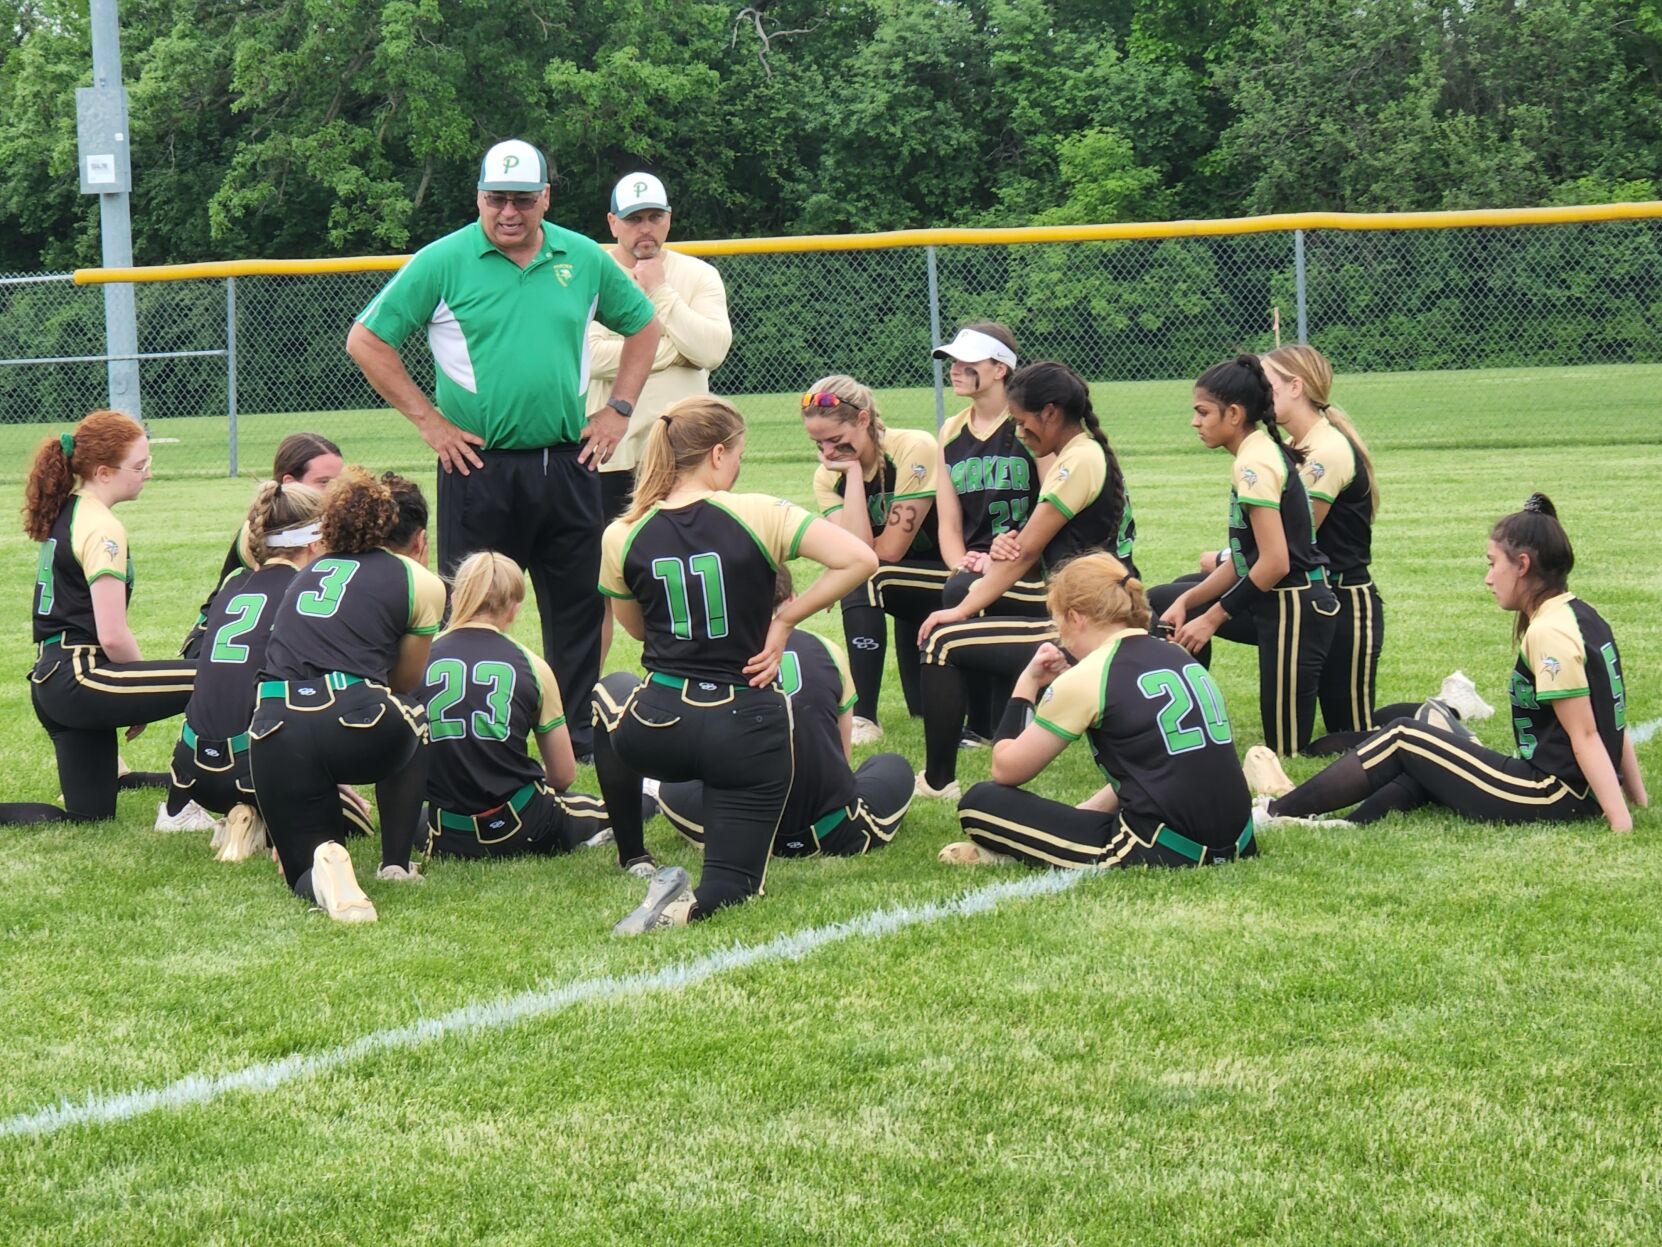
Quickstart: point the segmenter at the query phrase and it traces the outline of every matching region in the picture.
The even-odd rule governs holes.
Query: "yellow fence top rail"
[[[1662,219],[1662,200],[1585,206],[1402,213],[1309,212],[1222,219],[1064,226],[963,229],[923,229],[857,234],[673,242],[672,248],[692,255],[709,256],[875,250],[935,246],[1014,245],[1214,237],[1307,230],[1376,231],[1531,226]],[[397,271],[410,257],[408,255],[281,260],[242,260],[110,269],[79,269],[73,275],[77,285],[259,276],[305,276],[318,274]]]

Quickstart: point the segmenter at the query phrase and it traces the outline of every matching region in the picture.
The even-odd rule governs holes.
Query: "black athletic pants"
[[[959,803],[958,816],[966,835],[980,846],[1036,866],[1065,868],[1150,866],[1181,867],[1222,862],[1257,855],[1249,810],[1242,813],[1240,825],[1212,838],[1211,844],[1184,832],[1194,849],[1186,854],[1155,840],[1161,824],[1134,829],[1122,814],[1085,810],[1022,789],[984,781],[972,787]],[[1201,847],[1206,853],[1197,860]]]
[[[1251,609],[1229,618],[1214,636],[1256,646],[1259,653],[1260,714],[1265,743],[1278,755],[1298,754],[1310,742],[1324,665],[1331,645],[1339,608],[1337,599],[1325,584],[1303,584],[1274,590],[1256,599]],[[1197,574],[1147,591],[1152,614],[1151,631],[1156,630],[1160,617],[1180,595],[1202,579]],[[1195,619],[1215,602],[1191,604],[1186,615]],[[1210,644],[1195,656],[1203,666],[1210,666]]]
[[[671,677],[653,676],[643,682],[629,673],[612,673],[595,689],[595,767],[612,823],[620,865],[645,855],[640,803],[642,775],[668,782],[703,781],[707,828],[704,865],[690,918],[697,919],[763,891],[769,858],[794,775],[792,719],[788,699],[776,689],[691,681],[678,688],[660,682]]]
[[[163,720],[182,713],[194,686],[195,663],[181,660],[111,663],[97,646],[43,644],[31,674],[31,697],[36,716],[48,734],[54,749],[64,809],[42,803],[9,803],[0,807],[0,823],[21,823],[65,819],[79,822],[107,819],[115,816],[119,758],[118,729]]]
[[[967,722],[969,729],[989,741],[992,737],[1013,690],[1014,678],[983,671],[966,671],[968,693]],[[1047,586],[1043,580],[1023,580],[1017,582],[983,612],[983,616],[1048,619]],[[981,574],[959,570],[952,573],[941,594],[941,606],[948,609],[959,606]]]
[[[919,697],[919,652],[915,637],[924,619],[941,607],[941,593],[951,573],[942,564],[919,559],[881,565],[872,578],[846,595],[841,604],[845,641],[856,692],[854,715],[876,722],[887,648],[888,616],[893,618],[897,667],[908,712],[914,716],[922,712]]]
[[[1503,754],[1443,729],[1411,721],[1398,720],[1285,796],[1269,803],[1271,814],[1289,816],[1319,815],[1358,805],[1346,818],[1360,824],[1374,823],[1388,814],[1435,803],[1469,818],[1514,823],[1600,818],[1603,811],[1589,789],[1575,790],[1559,777],[1542,772],[1525,760]]]
[[[406,702],[383,686],[363,682],[339,690],[321,678],[289,681],[285,697],[264,698],[257,704],[250,728],[250,767],[257,801],[289,885],[297,890],[311,869],[314,851],[325,842],[344,842],[349,833],[338,785],[374,782],[382,832],[382,864],[407,866],[419,823],[427,770],[425,706]],[[298,893],[310,901],[310,890]]]
[[[781,828],[774,845],[775,857],[857,856],[882,847],[892,841],[914,797],[914,782],[910,761],[896,753],[881,753],[865,759],[855,771],[856,798],[848,807],[825,812],[808,828]],[[703,783],[696,781],[661,785],[658,798],[660,809],[680,834],[701,848],[704,844],[706,816]]]
[[[169,771],[170,778],[166,806],[168,814],[177,814],[190,800],[209,813],[224,815],[236,804],[247,804],[259,809],[251,774],[248,744],[240,741],[234,751],[231,742],[210,740],[198,737],[194,746],[187,744],[182,734],[176,744]],[[341,812],[347,835],[371,835],[375,829],[374,821],[355,800],[340,793]]]
[[[438,550],[441,573],[448,579],[467,554],[490,549],[514,559],[529,573],[541,620],[543,650],[567,704],[583,704],[599,676],[599,639],[604,610],[598,588],[602,523],[599,475],[577,462],[578,444],[564,444],[540,450],[478,450],[485,467],[468,473],[438,471]],[[592,733],[588,724],[571,724],[574,751],[581,756],[590,752]]]
[[[565,854],[611,824],[604,805],[598,797],[577,793],[557,793],[539,783],[536,793],[517,813],[505,804],[489,814],[478,814],[469,819],[471,826],[442,825],[440,811],[429,806],[427,855],[475,859]]]
[[[922,682],[926,755],[925,775],[930,785],[938,789],[955,780],[958,745],[969,702],[969,673],[985,673],[1007,684],[1013,684],[1042,642],[1057,640],[1058,634],[1049,618],[983,617],[937,627],[927,639],[923,653]]]

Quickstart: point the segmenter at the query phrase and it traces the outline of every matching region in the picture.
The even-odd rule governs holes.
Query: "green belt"
[[[290,685],[305,682],[298,679],[293,681],[271,680],[259,682],[256,699],[263,700],[270,698],[286,697]],[[339,672],[328,672],[322,679],[322,683],[327,687],[334,690],[341,690],[365,682],[363,678]]]
[[[684,690],[687,683],[686,679],[651,672],[648,677],[648,682],[679,690]]]
[[[1153,843],[1178,854],[1197,864],[1203,861],[1209,851],[1207,847],[1161,824],[1153,838]],[[1239,857],[1254,840],[1254,826],[1250,818],[1235,844],[1235,856]]]
[[[247,750],[249,743],[249,734],[245,732],[237,735],[224,742],[229,750],[233,757]],[[200,738],[187,722],[182,729],[182,739],[188,748],[195,750]]]
[[[61,644],[66,634],[61,632],[38,643],[40,648],[56,644]]]
[[[534,780],[515,792],[502,806],[471,816],[454,813],[434,807],[437,813],[439,825],[444,829],[472,832],[476,830],[478,819],[487,817],[505,807],[512,809],[516,814],[522,811],[538,791],[538,784]]]
[[[847,808],[837,808],[811,824],[811,828],[816,840],[822,839],[826,833],[840,825],[850,815]]]

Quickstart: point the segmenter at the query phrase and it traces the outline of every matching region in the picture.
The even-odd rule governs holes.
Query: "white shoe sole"
[[[690,877],[685,869],[677,866],[667,866],[660,869],[653,875],[642,904],[615,924],[613,931],[614,936],[635,936],[644,934],[658,926],[666,910],[691,892]]]
[[[253,807],[246,804],[238,804],[227,814],[216,855],[217,860],[228,863],[238,863],[249,859],[266,847],[268,842],[263,819]]]
[[[999,866],[1012,864],[1017,860],[1012,856],[995,852],[971,841],[949,843],[938,853],[938,860],[943,863],[958,866]]]
[[[1242,763],[1242,769],[1250,790],[1255,795],[1261,795],[1275,798],[1292,792],[1295,786],[1283,769],[1275,754],[1264,745],[1258,744],[1248,749]]]
[[[349,854],[343,846],[335,842],[328,842],[318,847],[314,854],[312,873],[312,890],[319,906],[333,920],[348,923],[375,922],[378,917],[375,907],[358,885]]]
[[[923,771],[915,773],[914,795],[933,799],[957,801],[962,797],[961,785],[954,779],[939,790],[929,784]]]

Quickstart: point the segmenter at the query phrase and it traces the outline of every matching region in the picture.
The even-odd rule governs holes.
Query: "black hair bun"
[[[1543,493],[1535,492],[1530,495],[1523,505],[1523,511],[1540,514],[1556,518],[1557,514],[1556,509],[1550,498]]]

